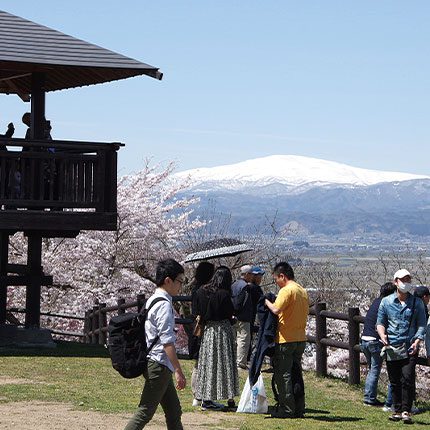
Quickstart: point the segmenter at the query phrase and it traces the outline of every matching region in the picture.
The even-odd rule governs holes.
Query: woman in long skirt
[[[196,298],[197,310],[202,321],[206,322],[200,348],[196,384],[196,397],[202,399],[202,410],[214,409],[210,401],[228,399],[228,410],[235,410],[234,397],[239,395],[239,386],[238,373],[236,365],[236,352],[233,331],[231,325],[233,310],[231,295],[232,274],[226,266],[221,266],[215,272],[210,282],[199,289]]]

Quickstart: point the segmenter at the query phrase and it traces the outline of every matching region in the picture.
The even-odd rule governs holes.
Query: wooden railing
[[[347,314],[343,313],[327,311],[325,303],[320,302],[310,309],[310,315],[315,317],[315,335],[307,335],[308,342],[316,345],[315,369],[317,376],[326,377],[328,373],[327,359],[328,353],[328,347],[343,349],[349,351],[349,362],[348,381],[350,385],[360,384],[360,335],[361,331],[360,324],[364,323],[365,317],[359,314],[359,308],[350,307]],[[73,317],[84,321],[84,332],[78,336],[86,343],[99,344],[107,344],[107,314],[113,312],[120,314],[131,308],[140,311],[145,304],[146,296],[140,293],[135,301],[126,303],[124,299],[118,299],[117,305],[107,307],[105,303],[97,305],[85,313],[85,317]],[[347,341],[341,341],[328,337],[327,328],[327,319],[348,322],[348,332]],[[191,296],[175,296],[173,302],[183,301],[187,302],[191,301]],[[192,324],[192,319],[176,318],[176,324]],[[425,366],[430,366],[425,358],[418,357],[417,364]],[[62,335],[67,335],[67,332],[61,332]],[[70,333],[72,337],[77,333]]]
[[[98,212],[116,212],[117,162],[117,151],[122,144],[118,143],[104,143],[61,141],[57,140],[33,140],[0,138],[0,207],[4,210],[22,208],[37,210],[48,208],[58,210],[66,208],[90,210]]]

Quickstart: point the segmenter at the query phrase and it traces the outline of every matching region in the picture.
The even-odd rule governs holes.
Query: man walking
[[[408,424],[413,423],[410,416],[414,393],[415,369],[420,342],[424,339],[425,324],[426,326],[424,305],[423,301],[411,295],[411,275],[406,269],[400,269],[394,275],[394,284],[397,288],[396,293],[384,298],[379,307],[377,321],[377,331],[384,345],[387,356],[387,369],[391,387],[393,402],[394,412],[388,419],[395,421],[402,421]]]
[[[247,361],[251,338],[251,321],[253,316],[252,305],[252,298],[249,289],[249,285],[253,282],[252,265],[245,265],[240,268],[240,278],[232,284],[232,297],[233,305],[237,322],[233,326],[236,337],[237,359],[237,369],[248,370]]]
[[[156,270],[156,283],[157,287],[154,293],[146,302],[147,309],[155,298],[160,297],[166,299],[158,301],[151,309],[145,323],[146,339],[147,345],[151,345],[158,335],[159,339],[149,353],[147,369],[144,373],[145,383],[138,409],[127,425],[125,430],[142,430],[152,417],[160,403],[164,411],[168,430],[182,430],[181,416],[182,412],[176,389],[180,390],[184,389],[186,385],[186,379],[181,368],[174,345],[175,339],[174,329],[175,321],[172,305],[172,296],[177,296],[184,281],[184,269],[179,263],[172,259],[168,259],[158,262]],[[175,372],[176,390],[171,376]]]
[[[297,377],[302,378],[301,360],[306,344],[306,325],[309,312],[309,299],[306,290],[294,281],[294,272],[291,266],[286,262],[279,262],[274,268],[273,273],[274,279],[280,289],[278,296],[273,304],[266,299],[265,304],[273,314],[278,315],[278,326],[275,343],[275,353],[273,361],[274,379],[278,390],[279,410],[272,412],[271,417],[276,418],[288,418],[303,417],[305,404],[304,392],[295,395],[293,390],[292,375],[293,363],[298,373]]]

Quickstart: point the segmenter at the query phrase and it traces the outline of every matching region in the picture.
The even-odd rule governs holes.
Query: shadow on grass
[[[319,416],[305,415],[305,419],[311,419],[316,421],[333,422],[356,422],[361,421],[364,419],[362,418],[355,417],[337,416],[338,415],[330,416]]]
[[[51,348],[21,347],[16,346],[2,347],[0,349],[0,356],[6,357],[17,356],[29,356],[52,357],[79,357],[102,358],[108,358],[109,356],[108,350],[102,345],[87,344],[67,341],[55,341],[57,348]]]

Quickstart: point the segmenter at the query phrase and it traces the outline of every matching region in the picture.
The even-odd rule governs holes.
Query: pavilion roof
[[[31,72],[43,72],[45,76],[45,91],[53,91],[112,81],[144,74],[157,79],[162,79],[162,75],[157,68],[98,46],[73,37],[52,29],[0,10],[0,93],[17,94],[22,98],[31,93]]]

